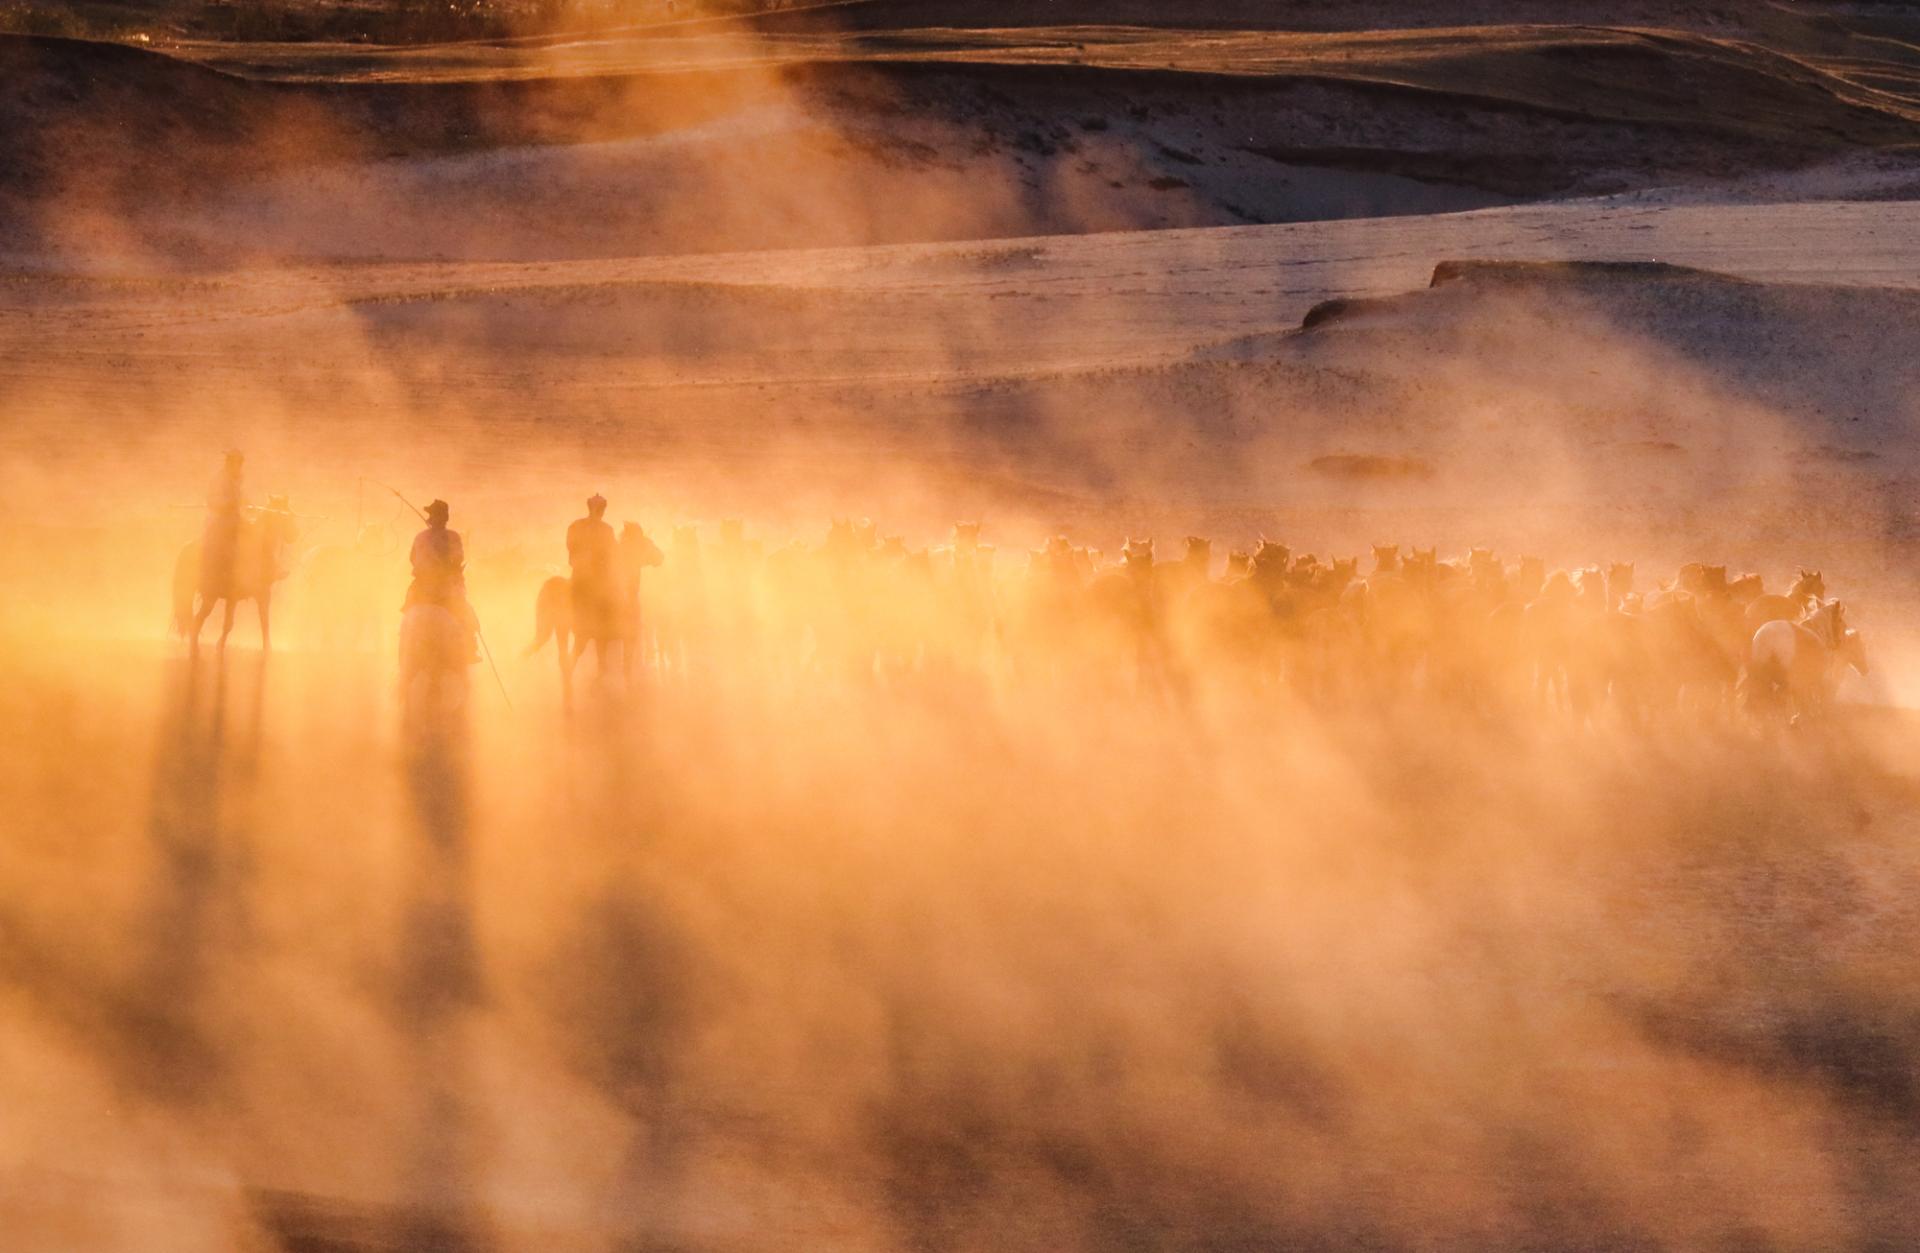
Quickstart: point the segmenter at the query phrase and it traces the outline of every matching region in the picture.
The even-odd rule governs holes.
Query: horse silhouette
[[[234,624],[236,606],[243,601],[253,601],[258,613],[263,651],[271,648],[270,615],[273,586],[290,572],[286,554],[297,535],[291,515],[280,508],[261,512],[238,523],[229,552],[210,559],[203,541],[197,539],[183,547],[176,560],[173,577],[173,626],[197,650],[201,632],[216,603],[225,605],[219,644],[223,650]]]

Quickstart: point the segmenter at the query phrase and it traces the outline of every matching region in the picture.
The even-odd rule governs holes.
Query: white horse
[[[1743,687],[1749,700],[1783,696],[1790,702],[1796,719],[1821,712],[1829,702],[1845,668],[1850,666],[1864,677],[1869,668],[1859,634],[1846,626],[1842,603],[1836,599],[1823,599],[1796,622],[1777,620],[1764,623],[1753,634]]]

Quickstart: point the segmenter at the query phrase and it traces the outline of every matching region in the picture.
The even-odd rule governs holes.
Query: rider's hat
[[[447,518],[449,514],[449,505],[443,500],[435,499],[429,503],[425,511],[429,519],[437,517],[443,519]]]
[[[596,508],[604,509],[607,503],[606,499],[598,493],[596,493],[588,499],[587,504],[590,510]]]

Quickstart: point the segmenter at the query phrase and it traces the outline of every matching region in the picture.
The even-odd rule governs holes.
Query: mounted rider
[[[446,610],[465,625],[472,660],[478,660],[477,643],[478,628],[477,617],[467,599],[464,577],[464,545],[460,534],[448,529],[450,510],[446,501],[435,499],[425,509],[426,528],[415,536],[410,553],[412,577],[403,606],[403,612],[419,606],[435,606]]]
[[[587,501],[588,516],[575,520],[567,529],[566,542],[571,575],[571,591],[575,631],[583,639],[604,639],[618,634],[621,598],[620,547],[612,526],[604,520],[607,501],[597,493]]]
[[[227,451],[222,466],[209,488],[207,499],[208,514],[203,530],[200,558],[200,587],[224,593],[234,578],[246,508],[244,481],[244,453],[237,449]]]

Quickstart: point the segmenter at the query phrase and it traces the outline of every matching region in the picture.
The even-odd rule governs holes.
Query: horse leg
[[[189,636],[191,651],[197,652],[205,621],[210,616],[215,602],[210,598],[202,597],[192,617]]]
[[[270,594],[263,593],[256,601],[261,637],[262,653],[270,651]]]
[[[575,639],[569,630],[556,630],[555,638],[562,691],[563,709],[571,711],[572,706],[572,694],[573,650]]]

